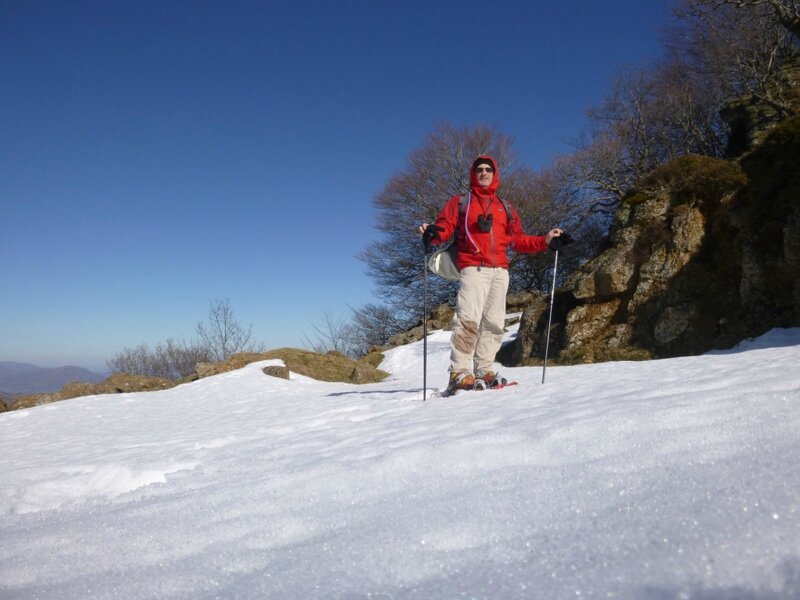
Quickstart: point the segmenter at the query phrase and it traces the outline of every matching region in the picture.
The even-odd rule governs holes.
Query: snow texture
[[[161,392],[86,397],[0,415],[0,598],[106,599],[151,598],[415,598],[579,599],[583,598],[740,600],[800,598],[800,329],[776,330],[731,350],[698,357],[549,368],[544,386],[540,368],[502,369],[504,375],[521,383],[501,390],[422,399],[422,342],[389,351],[381,367],[393,375],[385,382],[360,386],[319,382],[293,373],[289,381],[263,375],[267,361]],[[428,381],[445,386],[449,334],[435,331],[429,338]]]

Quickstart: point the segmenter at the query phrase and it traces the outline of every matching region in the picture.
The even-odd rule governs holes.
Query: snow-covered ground
[[[161,392],[87,397],[0,415],[0,598],[106,599],[151,598],[416,598],[576,599],[584,598],[741,600],[800,598],[800,329],[777,330],[728,352],[668,360],[549,368],[544,386],[540,368],[504,369],[520,386],[422,401],[422,343],[389,351],[382,368],[393,373],[388,381],[364,386],[324,383],[296,375],[289,381],[266,377],[261,370],[270,361]],[[445,385],[448,333],[436,332],[429,337],[429,385]]]

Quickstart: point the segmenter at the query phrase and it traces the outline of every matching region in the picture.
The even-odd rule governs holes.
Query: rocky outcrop
[[[730,347],[745,338],[761,334],[774,327],[800,326],[800,118],[795,117],[776,126],[760,146],[737,162],[694,156],[681,157],[657,169],[623,201],[611,232],[609,248],[577,270],[555,295],[549,354],[564,363],[676,356],[701,353],[714,348]],[[525,310],[512,362],[522,364],[538,362],[543,356],[542,342],[546,329],[548,298],[536,298]]]

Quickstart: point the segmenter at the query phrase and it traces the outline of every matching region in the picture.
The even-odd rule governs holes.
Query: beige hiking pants
[[[506,306],[506,296],[509,283],[509,275],[507,269],[486,267],[468,267],[460,271],[460,285],[456,303],[456,311],[451,339],[451,372],[466,372],[481,373],[492,369],[495,357],[501,346],[504,329]]]

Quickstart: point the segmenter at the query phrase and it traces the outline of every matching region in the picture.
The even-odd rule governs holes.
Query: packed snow
[[[441,399],[430,390],[422,400],[422,342],[390,350],[381,367],[392,374],[385,382],[361,386],[320,382],[293,373],[289,381],[265,376],[267,361],[161,392],[86,397],[0,415],[0,599],[257,598],[571,599],[580,598],[742,600],[800,598],[800,329],[776,330],[730,351],[666,360],[548,368],[544,386],[540,367],[500,369],[520,385]],[[428,337],[428,383],[445,386],[449,333],[436,331]]]

